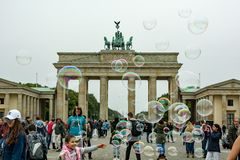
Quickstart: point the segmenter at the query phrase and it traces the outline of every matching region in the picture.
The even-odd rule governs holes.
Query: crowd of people
[[[94,136],[98,138],[106,138],[109,129],[111,133],[110,138],[110,143],[113,149],[113,159],[118,160],[123,157],[119,156],[125,156],[125,160],[129,160],[131,151],[132,148],[136,149],[136,144],[141,141],[144,132],[146,132],[146,141],[149,143],[156,143],[156,147],[159,154],[158,160],[167,159],[165,145],[168,142],[175,143],[173,132],[175,126],[170,122],[165,122],[162,120],[154,124],[145,122],[139,119],[135,119],[133,113],[129,112],[127,118],[119,119],[117,116],[113,121],[103,120],[92,120],[82,115],[82,109],[79,107],[75,107],[70,117],[69,115],[67,122],[65,122],[59,118],[43,122],[39,116],[33,121],[29,116],[22,120],[21,113],[16,109],[10,110],[5,117],[0,118],[0,160],[46,160],[49,148],[59,153],[58,159],[67,160],[77,160],[84,159],[88,154],[88,159],[93,159],[92,152],[100,148],[104,149],[106,144],[91,145],[91,140]],[[199,128],[203,133],[202,145],[203,157],[207,160],[213,159],[218,160],[220,159],[220,140],[226,138],[227,148],[231,149],[227,160],[232,160],[239,159],[240,147],[240,137],[238,136],[240,132],[238,119],[234,119],[234,124],[228,128],[224,125],[221,127],[217,124],[208,125],[204,120],[197,124],[188,121],[184,127],[180,129],[180,135],[184,136],[186,132],[191,133],[195,128]],[[195,157],[194,150],[195,139],[190,139],[182,143],[186,148],[186,158]],[[126,150],[124,155],[120,155],[120,144],[127,142]],[[136,159],[141,160],[141,151],[135,151]],[[156,134],[156,139],[149,138],[153,132]],[[128,135],[126,129],[130,132],[131,138],[128,139]],[[124,125],[119,125],[120,122],[125,122]],[[123,135],[119,137],[118,135],[121,135],[123,130],[125,131]],[[140,143],[138,147],[139,150]]]

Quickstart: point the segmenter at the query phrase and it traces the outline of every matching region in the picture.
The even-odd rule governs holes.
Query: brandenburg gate
[[[178,63],[177,59],[178,53],[174,52],[137,52],[132,49],[132,36],[126,44],[126,49],[122,34],[119,30],[119,22],[115,22],[117,30],[113,38],[112,45],[104,36],[105,42],[105,49],[98,52],[59,52],[57,53],[59,57],[58,62],[54,64],[58,71],[65,66],[75,66],[82,71],[82,77],[79,83],[79,87],[78,104],[83,110],[83,115],[88,116],[88,101],[87,97],[88,89],[88,80],[100,80],[100,119],[108,119],[108,80],[121,80],[124,73],[117,72],[112,69],[112,61],[120,59],[125,59],[128,63],[127,72],[134,72],[138,74],[141,78],[141,80],[148,80],[148,101],[156,100],[157,84],[157,80],[167,80],[169,87],[169,94],[174,92],[177,93],[178,88],[176,82],[175,77],[182,64]],[[57,84],[56,111],[56,116],[63,119],[66,119],[68,115],[68,103],[66,97],[66,89],[62,87],[58,82]],[[135,104],[132,102],[135,102],[135,89],[131,90],[128,90],[128,112],[133,112],[135,115]],[[138,55],[144,57],[145,61],[143,66],[139,67],[134,64],[132,58]],[[128,84],[131,88],[135,88],[135,79],[129,79]],[[177,101],[179,99],[170,95],[170,99],[172,103]],[[110,50],[110,44],[113,47]]]

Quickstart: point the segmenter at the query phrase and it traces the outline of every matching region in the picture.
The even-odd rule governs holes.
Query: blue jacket
[[[222,134],[219,132],[212,132],[209,137],[208,142],[207,151],[214,152],[220,152],[220,148],[219,141],[221,138]]]
[[[17,138],[17,143],[12,143],[14,144],[9,145],[5,143],[3,154],[3,160],[25,160],[26,158],[26,137],[25,133],[20,133],[18,137]]]

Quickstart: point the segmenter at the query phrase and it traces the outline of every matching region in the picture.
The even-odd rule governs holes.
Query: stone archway
[[[120,80],[123,73],[113,71],[111,65],[112,61],[117,59],[124,58],[128,63],[128,71],[134,72],[138,73],[141,77],[141,79],[148,80],[148,100],[156,100],[156,81],[160,79],[163,80],[167,80],[169,84],[169,94],[177,90],[177,85],[175,79],[175,77],[182,64],[178,63],[177,59],[178,53],[146,52],[136,52],[133,50],[102,50],[99,52],[73,52],[75,53],[67,52],[58,52],[59,60],[58,62],[54,64],[58,71],[65,66],[75,66],[82,70],[82,75],[81,82],[79,85],[79,95],[78,99],[79,103],[83,110],[83,114],[87,116],[88,107],[87,106],[88,80],[95,79],[100,79],[100,119],[108,119],[108,80],[115,79]],[[61,85],[57,84],[57,90],[56,111],[56,116],[65,120],[67,117],[67,103],[65,99],[65,94],[66,90]],[[135,113],[135,107],[134,103],[130,103],[135,99],[135,91],[128,91],[128,111]],[[133,64],[132,58],[137,55],[140,55],[144,57],[145,63],[142,67],[138,67]],[[128,83],[131,87],[135,87],[135,80],[128,79]],[[170,97],[170,101],[174,102],[178,101],[174,97]]]

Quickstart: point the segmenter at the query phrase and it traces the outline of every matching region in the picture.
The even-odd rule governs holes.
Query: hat
[[[13,109],[9,111],[7,115],[7,116],[4,117],[7,118],[11,120],[18,118],[21,119],[21,114],[17,109]]]

